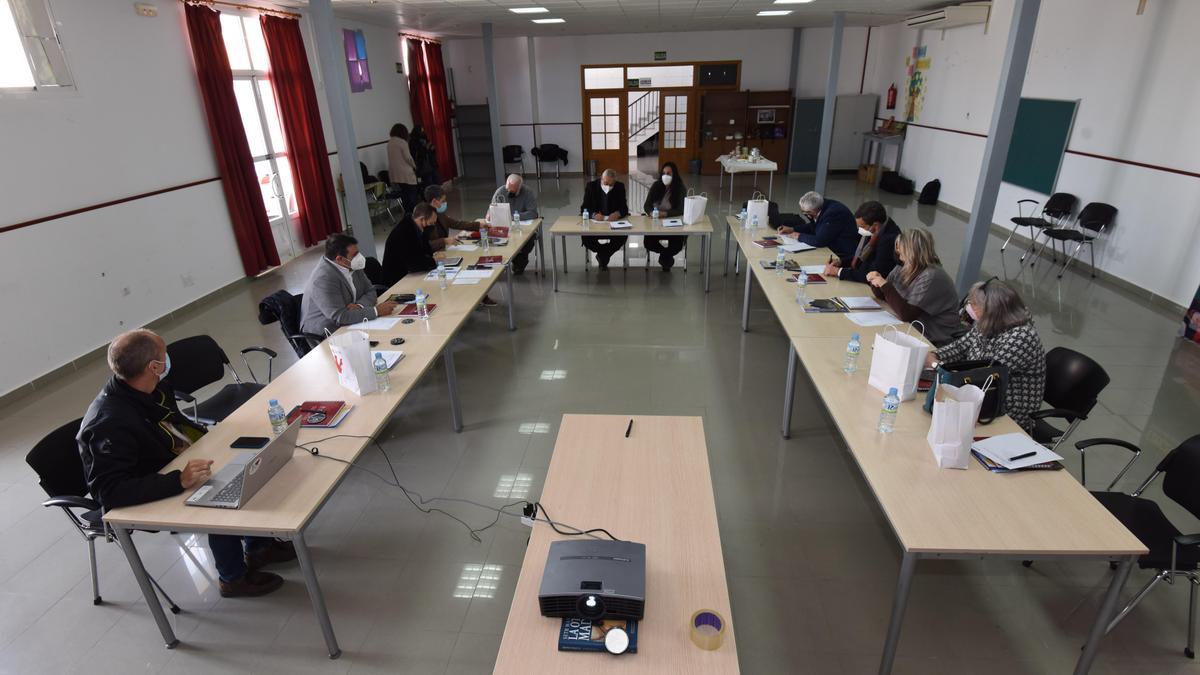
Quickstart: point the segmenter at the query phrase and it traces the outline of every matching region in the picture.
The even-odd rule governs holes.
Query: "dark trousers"
[[[533,249],[537,241],[536,237],[531,237],[527,243],[513,256],[512,261],[513,273],[522,273],[527,266],[529,261],[529,256]]]
[[[597,255],[598,262],[602,266],[607,266],[613,254],[623,248],[627,239],[626,236],[607,237],[585,236],[582,239],[583,246]]]
[[[247,570],[245,559],[246,554],[253,552],[259,548],[269,544],[271,540],[267,538],[257,537],[243,537],[232,535],[209,534],[208,539],[210,548],[220,580],[229,583],[237,580],[246,574]]]
[[[644,244],[646,250],[658,254],[659,258],[659,262],[663,269],[670,269],[674,263],[674,256],[678,254],[683,248],[686,242],[687,236],[646,236]]]

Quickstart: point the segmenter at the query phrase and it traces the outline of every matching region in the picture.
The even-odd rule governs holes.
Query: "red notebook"
[[[496,255],[490,255],[486,256],[482,256],[478,259],[477,264],[498,264],[502,262],[502,256]]]
[[[290,410],[287,420],[290,425],[303,415],[305,419],[301,426],[310,427],[330,427],[340,420],[338,414],[346,404],[342,401],[306,401]]]
[[[507,238],[509,235],[509,228],[504,226],[494,226],[496,227],[489,226],[487,229],[491,238]],[[471,231],[468,236],[471,239],[479,239],[481,234],[477,231]]]
[[[757,246],[765,249],[778,247],[780,244],[778,240],[769,240],[765,239],[763,240],[757,240],[752,243]]]
[[[403,305],[398,315],[403,316],[417,316],[417,305],[414,303]],[[437,306],[437,304],[432,303],[427,305],[427,310],[431,315]]]
[[[812,273],[807,275],[809,284],[818,284],[827,283],[825,277],[820,274]],[[790,276],[787,281],[793,283],[797,281],[799,276],[798,274]]]

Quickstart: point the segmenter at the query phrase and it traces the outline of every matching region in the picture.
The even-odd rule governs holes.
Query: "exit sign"
[[[654,61],[665,61],[667,58],[667,51],[655,51],[654,54]]]

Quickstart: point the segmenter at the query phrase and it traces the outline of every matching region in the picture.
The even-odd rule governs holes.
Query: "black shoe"
[[[244,597],[255,597],[268,594],[280,588],[283,583],[283,578],[278,575],[269,572],[255,571],[249,571],[240,578],[232,582],[219,581],[220,595],[225,598]]]
[[[248,571],[257,571],[267,566],[296,560],[297,556],[293,543],[275,540],[250,553],[246,554],[245,559]]]
[[[523,275],[524,271],[525,271],[526,265],[516,266],[515,264],[512,269],[513,275]]]
[[[598,261],[598,266],[600,271],[607,271],[609,268],[609,261],[606,260],[602,261]]]

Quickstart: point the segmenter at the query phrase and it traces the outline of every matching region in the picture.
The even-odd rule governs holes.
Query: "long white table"
[[[616,237],[620,236],[641,235],[648,237],[685,236],[701,236],[701,271],[705,279],[705,292],[709,292],[710,274],[712,225],[706,214],[696,223],[670,228],[664,227],[662,223],[665,219],[661,219],[656,224],[650,216],[631,215],[621,220],[627,220],[633,227],[624,229],[612,229],[609,221],[592,221],[584,222],[580,216],[563,216],[559,217],[550,228],[554,290],[558,292],[558,278],[557,251],[554,245],[554,237],[562,239],[564,275],[567,267],[566,238],[572,236]]]

